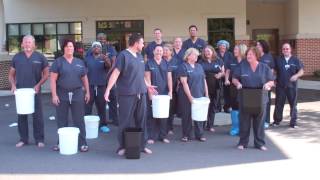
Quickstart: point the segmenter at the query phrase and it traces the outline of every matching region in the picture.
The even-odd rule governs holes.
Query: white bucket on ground
[[[210,99],[206,97],[202,97],[200,98],[194,98],[191,107],[192,115],[192,119],[195,121],[207,121],[208,109],[210,101]]]
[[[98,137],[99,127],[99,123],[100,119],[99,116],[91,115],[86,115],[88,116],[84,116],[85,125],[86,133],[86,139],[93,139]]]
[[[156,96],[152,96],[152,109],[153,117],[156,118],[168,118],[169,116],[170,103],[170,99],[171,99],[169,95],[154,95]]]
[[[30,114],[34,113],[35,103],[34,105],[35,97],[35,90],[32,88],[20,88],[22,89],[18,89],[13,93],[15,94],[15,98],[17,114]]]
[[[58,129],[59,141],[60,154],[65,155],[69,155],[76,154],[78,150],[78,137],[80,132],[78,128],[74,127],[63,127],[65,128],[60,128]]]

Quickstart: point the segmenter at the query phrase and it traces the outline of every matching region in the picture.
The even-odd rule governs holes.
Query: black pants
[[[267,113],[265,113],[263,118],[264,122],[270,124],[270,115],[271,101],[272,101],[271,98],[271,91],[268,91],[268,102],[265,107],[265,112]]]
[[[249,142],[250,132],[251,124],[252,124],[254,136],[254,143],[255,147],[259,148],[264,145],[265,145],[265,140],[264,142],[265,135],[264,126],[264,122],[262,118],[264,115],[265,111],[260,113],[261,114],[249,114],[242,111],[240,107],[240,116],[239,114],[240,120],[240,136],[239,145],[243,145],[243,146],[247,147]]]
[[[216,92],[217,93],[213,93],[209,94],[210,102],[208,112],[208,118],[206,122],[206,128],[213,128],[214,124],[215,116],[216,112],[218,112],[219,111],[218,106],[218,93]]]
[[[276,99],[274,115],[274,121],[278,123],[279,123],[282,121],[283,115],[283,113],[284,105],[287,98],[290,106],[290,115],[291,119],[290,121],[290,125],[296,125],[297,117],[297,87],[287,87],[285,88],[277,86],[276,89]]]
[[[192,125],[191,108],[191,104],[185,94],[182,89],[180,89],[178,95],[179,113],[181,115],[182,123],[182,133],[183,137],[187,137],[191,140]],[[202,138],[203,136],[203,128],[204,122],[202,122],[194,121],[194,128],[195,138],[198,139]]]
[[[118,96],[119,108],[119,118],[118,135],[119,149],[125,148],[124,139],[124,130],[127,128],[131,127],[142,128],[143,132],[143,139],[141,143],[141,149],[142,151],[145,147],[147,139],[146,127],[147,111],[146,107],[147,108],[146,96],[145,94],[142,94],[138,95],[120,95]]]
[[[107,125],[106,118],[106,102],[104,96],[104,95],[106,88],[105,86],[90,86],[90,99],[89,103],[85,105],[85,115],[89,115],[93,113],[92,112],[93,103],[95,103],[99,118],[100,118],[100,126],[104,126]]]
[[[39,93],[35,95],[35,112],[32,114],[33,118],[33,134],[35,141],[36,144],[40,142],[44,142],[44,124],[42,108],[42,102],[41,93]],[[20,138],[20,142],[21,141],[27,144],[28,142],[29,137],[28,128],[28,115],[18,115],[18,130]]]
[[[113,87],[110,92],[109,98],[110,102],[108,102],[109,110],[109,119],[113,121],[111,122],[115,125],[118,125],[119,110],[118,109],[118,96],[116,92],[116,87]]]
[[[230,103],[232,110],[239,110],[239,106],[238,95],[238,91],[234,85],[232,83],[229,88],[230,92]]]
[[[175,114],[177,114],[177,95],[176,91],[174,91],[172,97],[171,102],[170,100],[170,105],[169,118],[167,120],[167,132],[170,131],[174,130],[173,129],[173,123]]]
[[[68,115],[69,109],[71,109],[73,124],[75,127],[79,128],[80,132],[79,137],[79,146],[86,145],[87,145],[86,138],[86,133],[84,119],[84,101],[72,101],[71,105],[69,101],[61,100],[60,99],[60,103],[57,107],[56,105],[57,122],[58,128],[67,127],[69,126],[68,119]]]

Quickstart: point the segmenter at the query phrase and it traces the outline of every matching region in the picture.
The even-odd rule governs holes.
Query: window
[[[129,36],[133,33],[139,33],[143,35],[144,31],[144,21],[142,20],[111,20],[109,21],[97,21],[96,24],[96,33],[103,33],[107,34],[107,38],[110,43],[113,44],[117,51],[120,51],[127,48],[128,47],[127,40]]]
[[[217,41],[218,41],[223,39],[228,41],[229,42],[231,47],[235,46],[234,45],[235,40],[234,33],[234,19],[232,18],[212,18],[214,19],[209,19],[207,20],[208,32],[208,43],[214,46],[215,48]]]
[[[11,24],[7,24],[7,34],[8,52],[13,55],[21,50],[20,44],[24,35],[32,34],[35,38],[36,50],[43,53],[48,57],[54,57],[54,54],[58,53],[61,49],[62,42],[66,39],[70,39],[74,40],[78,44],[82,44],[82,22],[51,22],[49,23],[31,23]]]

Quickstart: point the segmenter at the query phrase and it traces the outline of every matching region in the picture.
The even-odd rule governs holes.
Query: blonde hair
[[[217,55],[216,51],[215,50],[211,45],[206,45],[208,46],[205,46],[202,50],[201,56],[203,60],[208,61],[208,60],[205,56],[205,49],[207,48],[211,50],[212,51],[212,55],[211,60],[216,60],[218,58]]]
[[[199,56],[200,54],[198,50],[194,48],[190,48],[186,50],[183,60],[184,58],[184,61],[187,61],[187,58],[193,53],[197,55],[195,56]]]
[[[261,57],[261,53],[258,49],[258,48],[254,46],[255,47],[249,47],[246,52],[246,56],[247,55],[249,51],[253,51],[252,52],[256,57],[258,61],[259,61]]]
[[[246,57],[246,53],[248,49],[247,45],[243,44],[240,44],[235,46],[235,47],[239,48],[239,52],[242,59],[244,59]]]

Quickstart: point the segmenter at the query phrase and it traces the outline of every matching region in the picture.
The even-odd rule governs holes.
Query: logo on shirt
[[[79,64],[77,64],[76,67],[84,68],[82,67],[85,67]]]
[[[288,64],[287,65],[286,63],[285,68],[287,71],[290,67],[290,65]]]
[[[242,74],[241,77],[248,77],[250,75],[246,74]]]
[[[42,64],[41,63],[40,61],[32,61],[32,63],[38,64]]]

